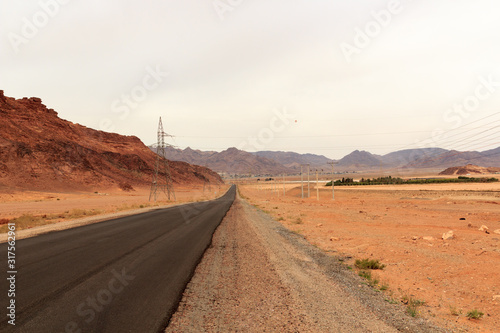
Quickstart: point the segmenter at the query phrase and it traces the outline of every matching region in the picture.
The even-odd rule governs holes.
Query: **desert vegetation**
[[[392,185],[415,184],[430,184],[453,183],[487,183],[498,182],[498,179],[493,177],[486,178],[484,177],[472,177],[460,176],[456,178],[421,178],[405,179],[398,177],[386,176],[388,177],[368,178],[362,178],[358,181],[356,181],[352,178],[343,178],[335,181],[334,184],[335,186],[339,186],[384,185]],[[326,186],[332,186],[331,180],[330,182],[326,183]]]

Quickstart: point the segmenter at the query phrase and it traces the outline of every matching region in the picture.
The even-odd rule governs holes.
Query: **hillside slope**
[[[0,91],[0,187],[13,187],[43,190],[86,190],[117,186],[124,189],[134,186],[150,184],[156,159],[156,155],[135,136],[127,136],[95,130],[59,118],[54,110],[46,107],[38,97],[16,99],[7,97]],[[170,162],[173,181],[178,184],[201,183],[207,180],[214,183],[222,182],[221,178],[211,170],[181,162]]]
[[[500,167],[482,167],[470,164],[465,166],[451,167],[439,173],[439,175],[474,175],[496,173],[500,172]]]

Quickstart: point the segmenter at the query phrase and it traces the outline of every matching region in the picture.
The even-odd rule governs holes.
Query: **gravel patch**
[[[166,332],[375,332],[448,332],[423,319],[410,317],[405,312],[405,307],[399,304],[389,304],[385,299],[384,295],[363,284],[361,279],[335,257],[327,254],[310,244],[301,236],[291,232],[266,214],[256,209],[238,197],[214,235],[211,247],[206,252],[184,294],[177,311],[172,318]]]

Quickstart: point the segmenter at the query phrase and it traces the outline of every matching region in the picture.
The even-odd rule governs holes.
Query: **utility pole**
[[[170,201],[172,196],[175,202],[176,199],[168,161],[166,158],[166,153],[165,149],[167,145],[165,142],[165,137],[173,137],[164,132],[161,118],[160,116],[157,134],[157,146],[156,150],[157,156],[155,168],[153,175],[152,183],[150,193],[149,202],[153,199],[156,202],[160,191],[164,193],[168,198]]]
[[[308,198],[310,198],[310,164],[307,164],[308,180]]]
[[[304,194],[303,179],[303,166],[304,166],[306,165],[301,165],[301,172],[300,170],[301,178],[301,195],[302,193],[301,197],[302,199],[304,198]]]
[[[332,200],[335,200],[334,191],[334,164],[337,164],[334,162],[328,162],[332,167],[332,181],[331,179],[332,187]]]
[[[316,189],[317,197],[317,201],[319,201],[319,191],[318,176],[318,171],[316,168]]]
[[[284,198],[286,194],[285,183],[285,174],[283,174],[283,196]]]
[[[303,177],[302,168],[302,164],[301,166],[300,174],[301,176],[301,196],[302,200],[304,198],[303,183]]]

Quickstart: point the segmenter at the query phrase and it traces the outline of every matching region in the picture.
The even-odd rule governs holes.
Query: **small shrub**
[[[359,276],[368,280],[371,280],[372,276],[370,271],[365,271],[363,270],[358,273]]]
[[[457,308],[455,307],[450,305],[449,307],[451,315],[456,316],[460,316],[462,312],[457,310]]]
[[[407,313],[412,317],[416,317],[418,314],[417,308],[416,307],[408,306],[407,309]]]
[[[390,304],[396,304],[400,303],[396,300],[392,298],[389,298],[384,300]]]
[[[418,308],[424,304],[425,304],[425,301],[420,301],[422,300],[415,299],[410,296],[403,296],[402,301],[403,303],[407,305],[407,312],[410,316],[415,317],[419,316],[418,315]]]
[[[302,224],[303,222],[301,218],[300,217],[296,218],[293,222],[295,224]]]
[[[376,287],[378,285],[379,281],[378,279],[372,279],[368,281],[370,286],[372,287]]]
[[[378,286],[379,282],[379,280],[373,277],[371,271],[363,270],[358,273],[358,275],[361,277],[366,279],[368,285],[374,288]],[[374,289],[377,291],[380,291],[376,289]]]
[[[281,221],[285,220],[284,219],[283,217],[280,217],[276,220]]]
[[[484,313],[477,310],[477,309],[473,309],[475,310],[472,310],[467,313],[467,317],[470,319],[481,319],[483,317]]]
[[[386,266],[379,262],[379,260],[375,260],[365,259],[359,260],[359,259],[355,261],[355,266],[360,269],[371,269],[373,270],[378,269],[382,269]]]

